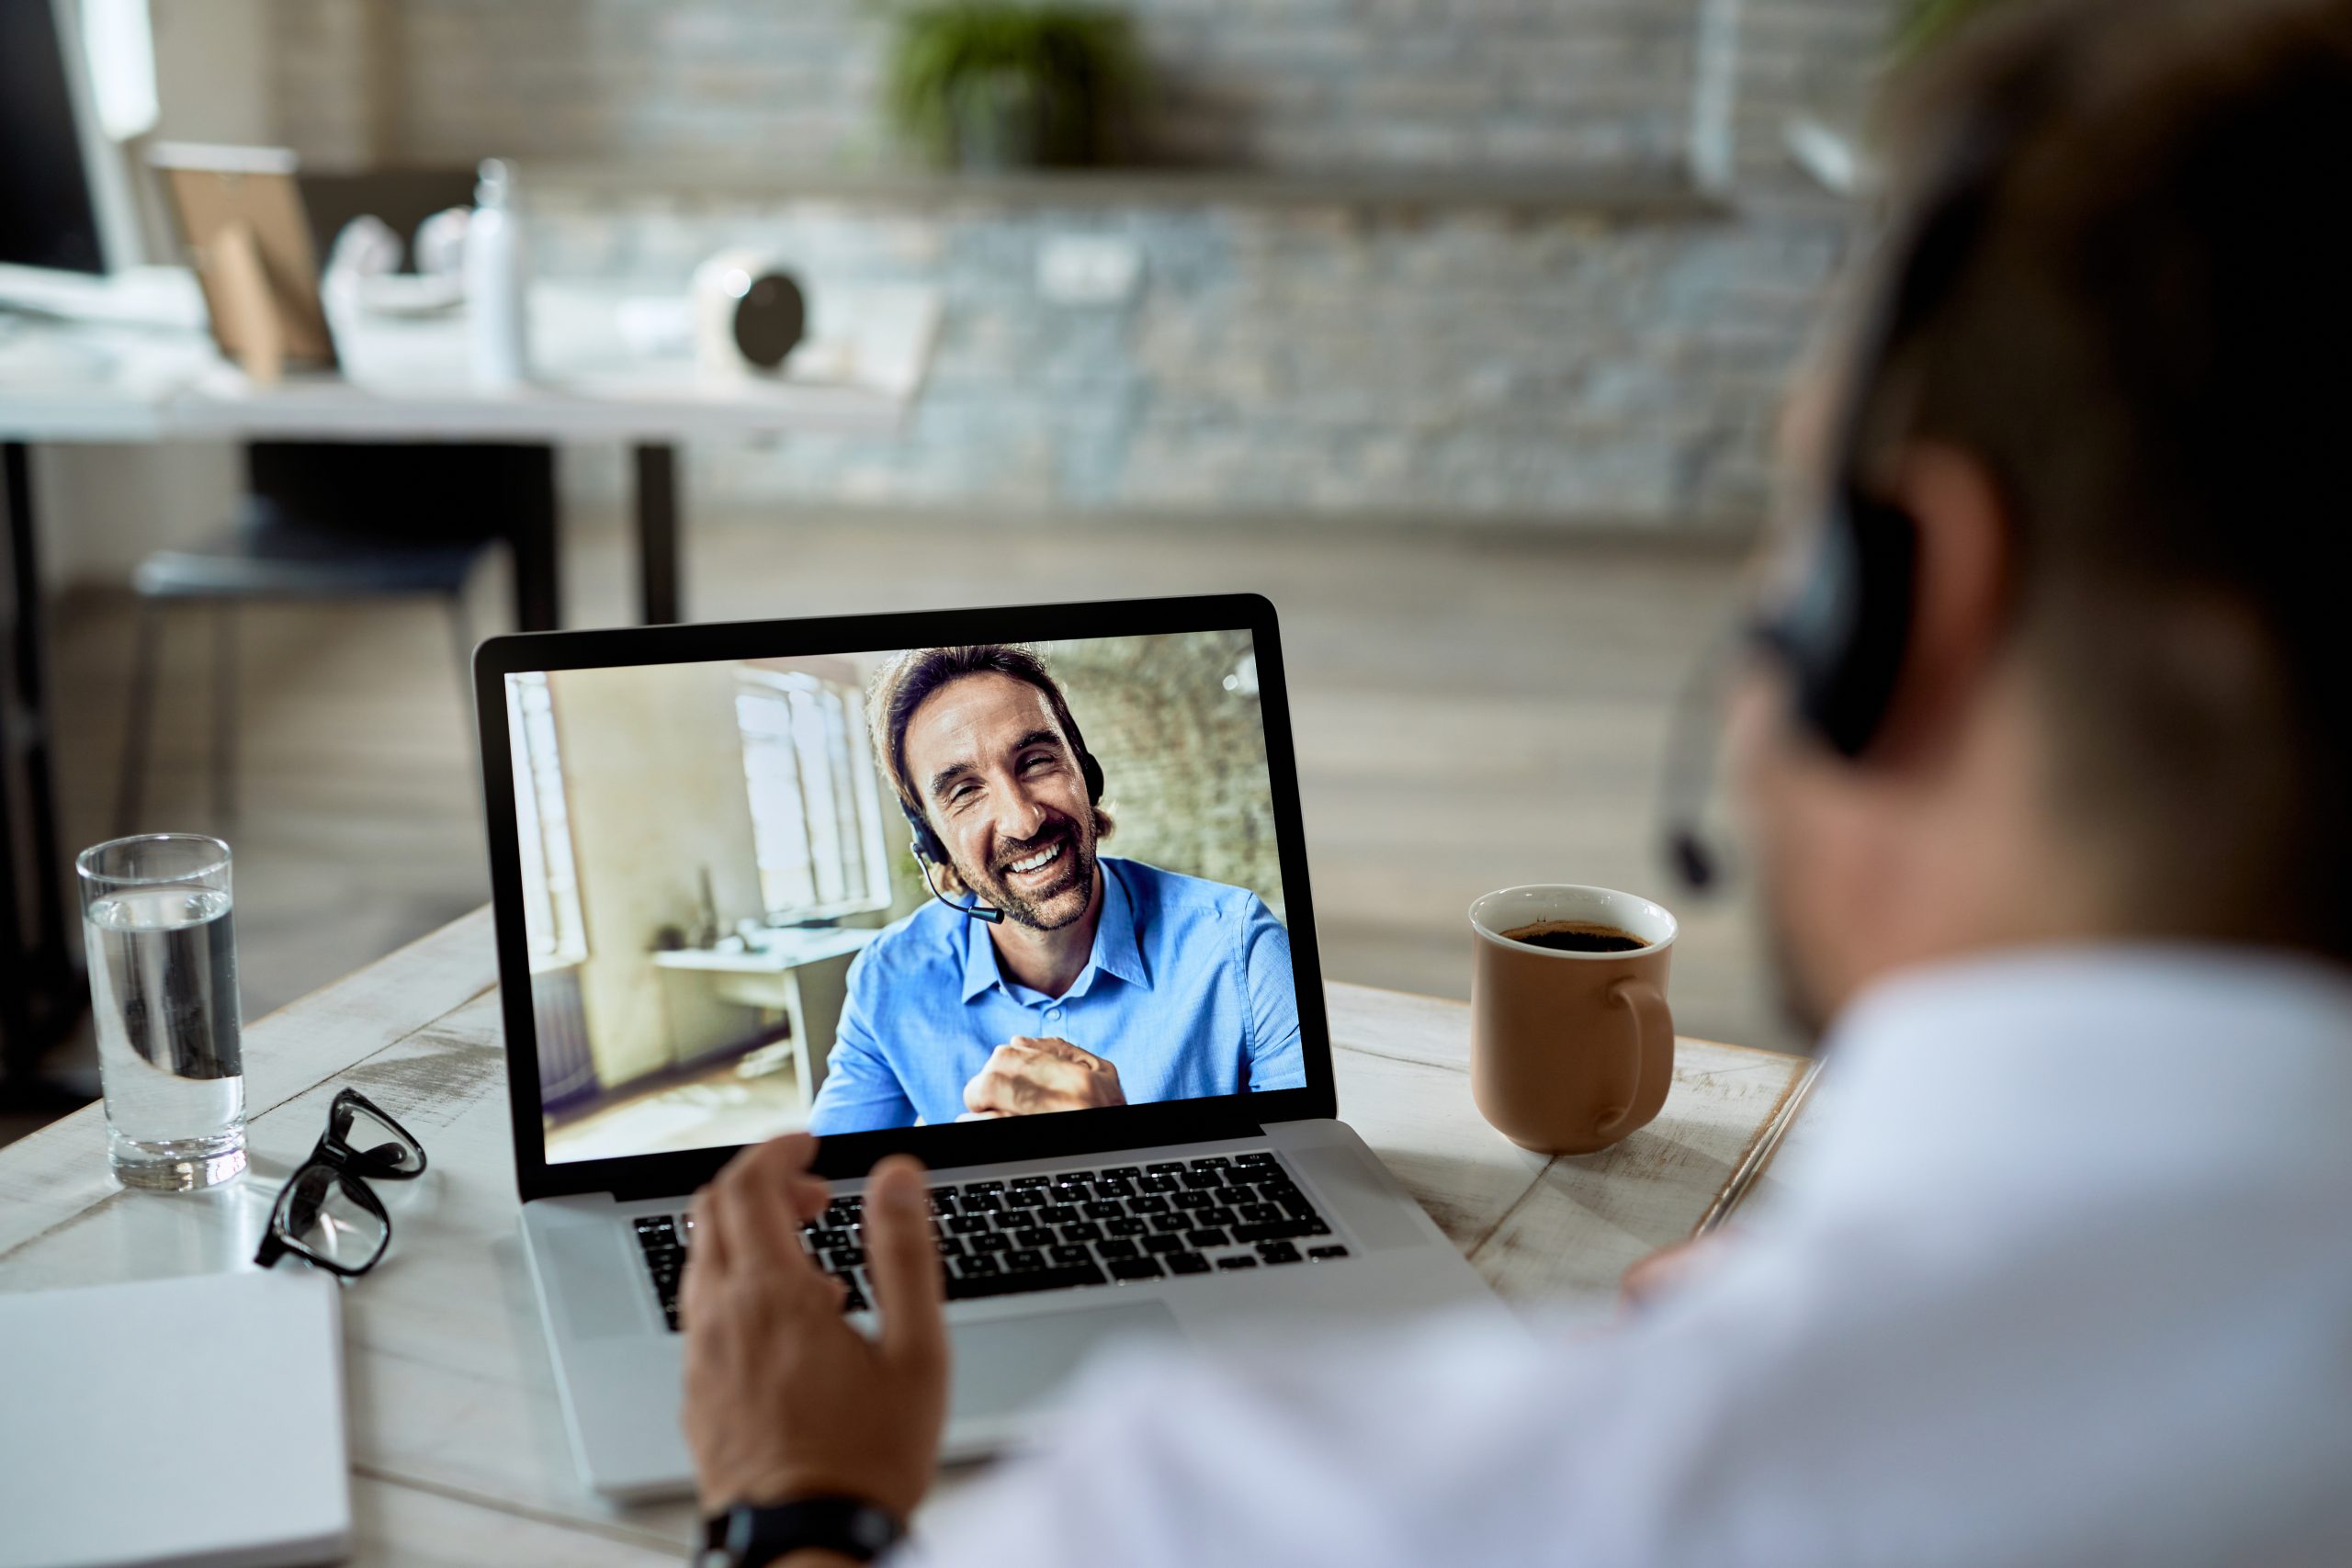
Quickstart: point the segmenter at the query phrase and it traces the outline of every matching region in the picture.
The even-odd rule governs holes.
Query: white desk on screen
[[[845,1000],[848,963],[880,933],[871,928],[821,928],[806,930],[773,929],[726,938],[710,948],[685,948],[654,953],[651,963],[658,968],[693,976],[724,1001],[777,1015],[784,1021],[798,1083],[812,1099],[824,1079],[825,1060],[811,1052],[812,1040],[831,1040]]]

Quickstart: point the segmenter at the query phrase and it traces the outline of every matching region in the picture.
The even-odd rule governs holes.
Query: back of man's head
[[[2346,454],[2352,452],[2352,206],[2342,196],[2352,158],[2352,0],[2020,0],[1904,85],[1894,142],[1898,211],[1930,201],[1960,140],[1994,131],[2001,144],[1985,218],[1956,280],[1889,355],[1871,398],[1863,466],[1905,441],[1936,441],[1969,452],[1987,468],[2011,523],[2012,628],[2052,719],[2050,748],[2060,816],[2160,931],[2352,953],[2352,661],[2340,643],[2352,606],[2332,564],[2347,513]]]

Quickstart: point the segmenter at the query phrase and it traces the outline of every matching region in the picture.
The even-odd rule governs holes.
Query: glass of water
[[[194,834],[157,834],[115,840],[86,850],[77,859],[90,980],[113,1170],[128,1188],[176,1190],[210,1187],[245,1169],[244,1108],[229,846],[218,839]]]

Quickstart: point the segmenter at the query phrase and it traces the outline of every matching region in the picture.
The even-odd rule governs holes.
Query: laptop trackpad
[[[1039,1404],[1106,1343],[1125,1337],[1181,1338],[1174,1315],[1162,1302],[1143,1301],[954,1326],[954,1372],[951,1412],[957,1421],[1012,1415]]]

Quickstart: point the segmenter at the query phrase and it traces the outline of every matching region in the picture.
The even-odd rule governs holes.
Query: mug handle
[[[1629,1008],[1634,1026],[1633,1044],[1636,1059],[1635,1088],[1629,1103],[1605,1115],[1594,1129],[1596,1137],[1613,1138],[1640,1107],[1662,1100],[1670,1083],[1674,1033],[1670,1013],[1660,989],[1645,980],[1628,976],[1613,982],[1607,992],[1611,1001]]]

